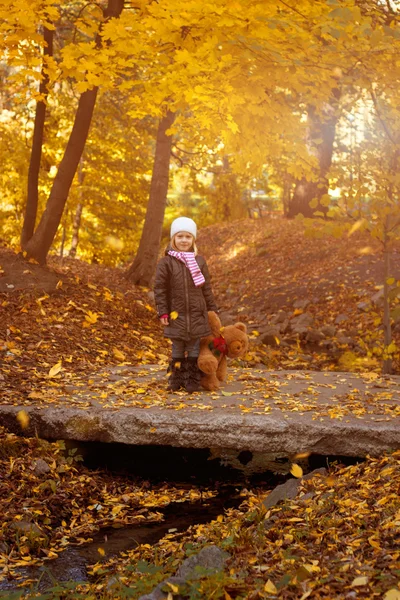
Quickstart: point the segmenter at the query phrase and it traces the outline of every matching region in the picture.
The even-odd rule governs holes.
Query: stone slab
[[[193,448],[217,448],[287,455],[304,452],[332,455],[355,456],[378,455],[385,451],[400,448],[400,377],[382,377],[372,374],[301,371],[270,371],[263,369],[231,368],[227,384],[218,393],[201,392],[189,395],[184,392],[166,393],[165,369],[152,365],[137,367],[127,365],[103,369],[78,378],[61,371],[59,378],[38,382],[38,386],[23,397],[0,396],[0,423],[16,433],[35,434],[48,439],[68,439],[82,441],[116,442],[138,445],[164,445]],[[22,409],[29,414],[29,427],[22,432],[16,415]]]

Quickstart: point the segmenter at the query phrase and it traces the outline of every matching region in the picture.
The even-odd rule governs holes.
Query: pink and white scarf
[[[205,281],[205,279],[195,258],[195,252],[181,252],[170,250],[168,254],[176,258],[185,264],[189,270],[191,274],[194,283],[197,288],[203,285]]]

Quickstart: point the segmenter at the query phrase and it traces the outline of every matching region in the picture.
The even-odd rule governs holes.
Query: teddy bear
[[[201,383],[202,387],[207,390],[212,391],[218,390],[221,382],[225,380],[227,372],[227,362],[226,357],[233,358],[244,356],[247,352],[249,344],[246,325],[240,322],[223,327],[217,314],[212,311],[208,311],[208,318],[212,334],[206,337],[201,338],[199,355],[197,363],[199,368],[202,372]]]

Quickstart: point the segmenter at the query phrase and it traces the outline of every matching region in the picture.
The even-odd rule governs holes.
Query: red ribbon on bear
[[[228,354],[228,347],[225,340],[222,335],[221,337],[215,338],[209,343],[209,347],[212,352],[217,356],[221,354],[226,355]]]

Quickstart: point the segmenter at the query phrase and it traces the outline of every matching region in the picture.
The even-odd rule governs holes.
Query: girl
[[[205,259],[197,254],[196,240],[197,228],[196,224],[191,218],[180,217],[172,221],[170,235],[171,241],[157,267],[154,290],[157,310],[161,322],[165,327],[164,335],[172,340],[172,358],[169,369],[171,373],[168,388],[173,391],[183,388],[190,393],[200,390],[201,373],[197,366],[200,343],[200,338],[211,334],[207,311],[217,311],[211,287],[210,278]]]

